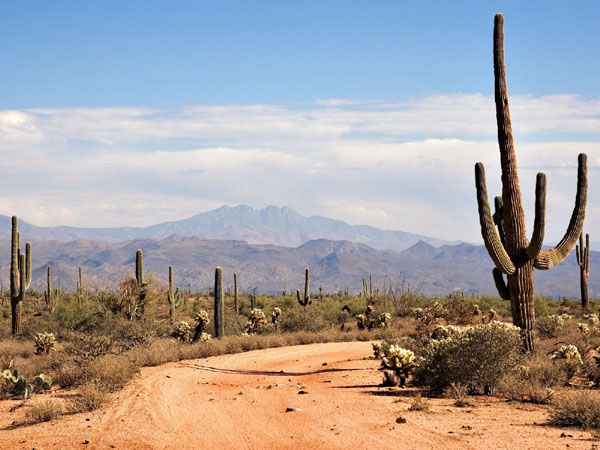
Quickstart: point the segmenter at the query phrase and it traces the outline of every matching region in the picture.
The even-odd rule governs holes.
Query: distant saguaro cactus
[[[138,295],[137,304],[138,313],[137,316],[139,320],[144,313],[145,307],[145,303],[147,292],[147,284],[144,280],[143,273],[143,252],[140,248],[136,252],[136,269],[135,269],[137,288]]]
[[[83,293],[82,274],[82,269],[80,266],[78,270],[79,274],[79,280],[77,284],[78,304],[82,305],[81,304],[83,300]]]
[[[310,274],[310,272],[308,266],[305,270],[305,279],[304,296],[301,296],[301,292],[298,288],[297,293],[297,299],[299,303],[301,306],[305,307],[311,304],[312,300],[310,296],[309,286]]]
[[[237,273],[234,273],[234,310],[236,314],[239,314],[239,307],[238,288],[238,280]]]
[[[215,337],[220,338],[224,336],[223,308],[223,293],[222,272],[222,268],[217,266],[215,273],[214,301],[214,319]]]
[[[479,215],[482,235],[486,247],[495,265],[493,276],[500,295],[503,299],[510,300],[513,324],[520,328],[524,349],[528,351],[534,351],[534,292],[533,269],[547,270],[561,263],[574,247],[583,227],[587,194],[587,158],[585,154],[579,154],[578,161],[577,191],[574,209],[565,235],[553,250],[542,251],[545,226],[545,208],[546,178],[544,173],[538,173],[536,181],[536,193],[534,229],[531,242],[526,238],[525,219],[522,204],[509,108],[504,57],[504,19],[502,14],[496,14],[494,26],[494,52],[495,100],[502,173],[502,197],[496,200],[496,214],[492,217],[489,204],[483,163],[479,162],[475,166],[475,174]],[[503,274],[507,275],[508,283],[504,281]]]
[[[589,308],[588,282],[589,272],[590,253],[589,246],[589,234],[586,234],[585,245],[584,248],[583,235],[582,233],[579,238],[579,245],[576,246],[576,250],[577,262],[580,268],[580,279],[581,297],[582,309],[585,310]]]
[[[168,285],[168,291],[167,298],[169,305],[169,319],[172,324],[173,322],[173,318],[175,309],[179,306],[180,302],[181,294],[178,287],[174,292],[173,287],[173,270],[172,266],[169,266]]]
[[[20,235],[18,231],[18,221],[17,216],[12,216],[12,223],[11,248],[11,258],[10,279],[11,301],[12,329],[12,335],[16,336],[21,333],[22,323],[22,308],[25,292],[29,287],[31,283],[31,243],[27,241],[25,256],[20,251]]]
[[[51,269],[49,265],[47,268],[47,289],[44,293],[44,297],[46,305],[46,309],[51,312],[53,309],[54,303],[52,287],[51,280]]]

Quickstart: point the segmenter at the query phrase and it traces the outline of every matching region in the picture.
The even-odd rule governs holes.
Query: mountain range
[[[384,230],[364,225],[351,225],[342,221],[319,216],[304,217],[288,207],[269,206],[260,210],[243,205],[234,207],[224,206],[212,211],[200,213],[187,219],[161,223],[146,227],[84,228],[64,226],[48,227],[40,227],[19,219],[19,228],[24,240],[56,240],[61,241],[86,240],[102,242],[118,242],[135,239],[164,239],[174,234],[189,237],[202,237],[208,239],[242,240],[252,244],[269,244],[290,247],[296,247],[310,240],[317,239],[344,240],[366,244],[377,249],[404,250],[421,240],[435,246],[452,243],[435,238],[395,230]],[[11,218],[0,214],[0,239],[10,239],[11,227]]]
[[[89,288],[102,287],[114,287],[126,276],[134,275],[136,249],[144,250],[144,265],[148,278],[152,274],[158,283],[166,283],[169,265],[174,266],[174,282],[178,287],[206,290],[214,284],[214,267],[223,266],[226,287],[233,285],[233,273],[238,272],[241,292],[277,293],[304,288],[304,267],[311,267],[311,290],[316,293],[321,286],[325,292],[339,291],[348,288],[353,294],[362,290],[362,278],[372,275],[374,284],[379,288],[392,284],[425,294],[442,296],[456,290],[469,294],[474,293],[488,293],[497,296],[492,277],[492,263],[484,246],[466,244],[433,246],[421,240],[404,251],[378,250],[364,244],[323,239],[308,241],[297,247],[254,244],[236,240],[221,240],[173,235],[161,240],[138,239],[121,242],[98,242],[79,240],[69,242],[51,241],[32,241],[33,289],[42,291],[45,287],[46,266],[51,266],[55,286],[60,282],[63,289],[75,289],[79,266],[83,268],[84,286]],[[573,252],[564,262],[550,271],[535,271],[536,292],[556,298],[565,296],[579,298],[579,269]],[[0,244],[0,281],[3,286],[8,286],[10,242],[4,239]],[[589,280],[590,297],[596,297],[600,292],[600,278],[592,276]],[[600,265],[600,252],[591,251],[591,270]],[[22,238],[29,239],[25,231]]]

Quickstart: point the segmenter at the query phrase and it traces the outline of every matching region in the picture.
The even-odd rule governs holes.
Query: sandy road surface
[[[15,429],[7,427],[14,418],[8,411],[9,402],[0,402],[0,449],[40,449],[91,448],[144,449],[345,449],[352,448],[445,449],[515,449],[519,448],[546,449],[590,449],[594,443],[587,432],[543,426],[547,411],[542,407],[514,404],[495,399],[477,398],[475,408],[456,408],[448,398],[430,400],[430,412],[407,411],[412,400],[397,391],[378,387],[382,377],[377,370],[378,362],[367,358],[372,354],[370,342],[319,344],[271,349],[183,362],[143,369],[141,375],[118,394],[110,405],[100,411],[67,417],[53,422]],[[399,416],[406,418],[408,423],[395,423]],[[287,407],[299,410],[286,412]]]

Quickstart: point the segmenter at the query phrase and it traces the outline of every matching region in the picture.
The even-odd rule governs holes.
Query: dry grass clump
[[[447,398],[451,398],[455,400],[454,406],[459,407],[469,407],[473,406],[472,402],[470,401],[467,388],[463,385],[459,383],[452,383],[444,390],[444,396]]]
[[[24,420],[20,425],[31,425],[37,423],[49,421],[54,419],[65,413],[65,408],[63,402],[55,399],[40,399],[42,400],[37,400],[28,405]]]
[[[124,355],[107,355],[91,363],[86,371],[85,379],[93,382],[108,392],[112,392],[122,388],[138,371],[140,368]]]
[[[573,392],[560,397],[553,405],[550,414],[549,422],[553,425],[560,426],[569,426],[587,429],[600,429],[600,400],[598,396],[588,391],[582,391],[578,392]]]
[[[97,384],[93,382],[88,382],[79,387],[76,395],[71,399],[72,411],[75,413],[88,411],[92,411],[101,407],[105,404],[110,401],[110,395]]]
[[[409,407],[409,411],[429,411],[429,404],[428,400],[424,398],[421,394],[416,394],[413,398]]]

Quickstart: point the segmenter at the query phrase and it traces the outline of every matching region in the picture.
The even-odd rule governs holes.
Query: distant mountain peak
[[[289,247],[297,247],[311,240],[322,239],[360,243],[379,250],[389,249],[399,251],[403,250],[422,240],[429,245],[438,246],[450,243],[435,238],[399,231],[379,229],[375,227],[362,225],[351,225],[343,221],[320,216],[304,217],[290,207],[270,205],[260,210],[243,204],[235,206],[224,205],[214,210],[200,213],[186,219],[161,223],[147,227],[93,228],[82,228],[62,226],[54,227],[38,227],[21,220],[20,229],[24,240],[53,240],[64,241],[81,240],[115,242],[144,238],[160,240],[176,234],[185,237],[202,237],[208,239],[220,239],[245,241],[251,244],[270,244]],[[10,239],[10,217],[0,215],[0,238]]]

